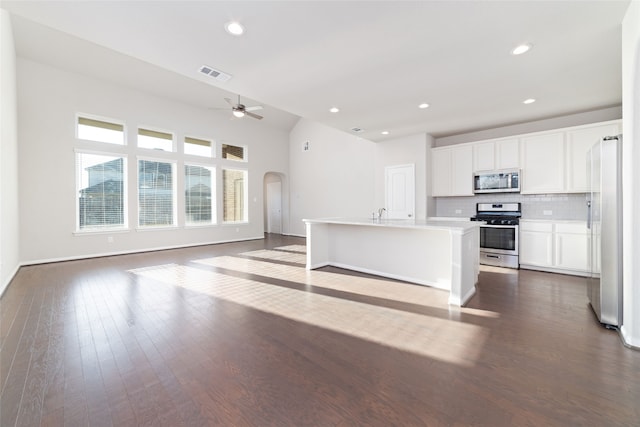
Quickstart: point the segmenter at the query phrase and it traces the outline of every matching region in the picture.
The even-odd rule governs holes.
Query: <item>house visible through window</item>
[[[246,190],[247,182],[247,171],[243,170],[239,170],[223,169],[223,222],[242,222],[247,221],[247,204],[246,200],[247,194]]]
[[[175,204],[174,183],[174,163],[146,160],[138,160],[138,208],[139,224],[141,227],[152,226],[170,226],[175,225],[175,219],[174,208]]]
[[[124,125],[116,123],[88,118],[79,116],[77,119],[77,137],[80,139],[115,144],[124,145]]]
[[[188,155],[192,155],[206,157],[213,157],[213,145],[211,141],[195,138],[189,137],[185,137],[184,142],[184,154]]]
[[[198,225],[211,224],[215,222],[215,205],[212,191],[214,184],[215,169],[207,167],[191,165],[185,165],[185,223],[188,225]]]
[[[173,135],[169,133],[151,130],[139,128],[138,131],[138,142],[137,140],[138,147],[143,148],[166,151],[173,151]]]
[[[242,161],[246,160],[245,157],[245,152],[244,147],[230,145],[226,144],[222,144],[222,158],[232,160]]]
[[[77,203],[78,208],[77,229],[81,231],[86,231],[126,227],[125,201],[126,197],[125,191],[126,185],[125,181],[126,159],[122,157],[85,153],[76,153],[76,164],[78,196]]]

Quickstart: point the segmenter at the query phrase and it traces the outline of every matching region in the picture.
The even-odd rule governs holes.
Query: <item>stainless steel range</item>
[[[480,227],[480,264],[512,268],[519,269],[519,243],[518,239],[519,231],[519,219],[521,216],[521,208],[520,203],[477,203],[476,208],[476,216],[469,218],[474,221],[481,221],[485,222]]]

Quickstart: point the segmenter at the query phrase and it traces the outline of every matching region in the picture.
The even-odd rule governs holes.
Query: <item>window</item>
[[[244,147],[234,146],[232,145],[222,144],[222,158],[232,160],[242,161],[246,160],[245,157],[245,151]]]
[[[206,157],[213,157],[213,145],[211,141],[189,137],[185,137],[184,142],[184,154],[188,155],[192,155]]]
[[[191,165],[185,165],[185,221],[186,225],[202,225],[215,223],[215,205],[212,190],[214,186],[215,169],[207,167]]]
[[[117,156],[86,153],[76,153],[77,191],[77,205],[78,209],[77,226],[78,231],[94,231],[106,229],[126,228],[126,213],[125,209],[126,191],[125,173],[126,167],[126,158]]]
[[[77,118],[77,138],[87,140],[115,144],[124,145],[125,140],[124,137],[124,125],[116,123],[79,116]]]
[[[165,162],[146,160],[138,160],[138,208],[139,224],[141,227],[154,226],[170,226],[175,225],[175,214],[174,209],[175,203],[174,180],[174,164],[169,162]]]
[[[247,197],[247,171],[243,170],[239,170],[223,169],[223,222],[243,222],[247,221],[247,205],[246,201]]]
[[[170,133],[138,128],[138,147],[157,150],[169,151],[173,151],[173,135]]]

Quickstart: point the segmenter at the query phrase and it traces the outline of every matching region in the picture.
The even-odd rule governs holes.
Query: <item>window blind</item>
[[[170,226],[175,225],[174,204],[175,206],[174,181],[174,164],[169,162],[164,162],[145,160],[138,160],[138,206],[139,226],[143,227],[150,226]]]
[[[126,158],[114,156],[85,153],[76,153],[76,160],[78,209],[77,224],[78,230],[85,231],[109,228],[126,228],[125,201],[125,182]]]
[[[214,185],[215,170],[213,168],[193,165],[185,165],[185,222],[187,225],[210,224],[215,222],[215,204],[212,192]]]

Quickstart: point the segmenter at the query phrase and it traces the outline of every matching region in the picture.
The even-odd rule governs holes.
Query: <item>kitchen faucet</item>
[[[383,208],[379,208],[378,211],[378,220],[381,220],[382,218],[383,212],[387,209]]]

